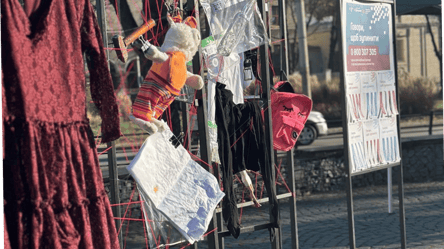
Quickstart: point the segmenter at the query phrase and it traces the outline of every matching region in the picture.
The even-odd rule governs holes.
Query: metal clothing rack
[[[263,94],[260,97],[263,103],[265,124],[266,129],[265,134],[270,156],[268,162],[272,169],[272,178],[276,180],[276,175],[274,166],[276,153],[273,149],[270,91],[270,85],[273,81],[273,75],[270,74],[269,41],[259,47],[259,55],[261,59],[261,73]],[[197,114],[199,130],[200,152],[201,160],[210,165],[207,118],[207,96],[205,88],[201,90],[197,91],[196,98]],[[277,195],[277,199],[291,198],[291,218],[292,248],[299,248],[297,230],[296,207],[296,192],[294,168],[294,148],[287,153],[287,166],[290,173],[290,186],[291,193]],[[212,220],[209,225],[208,231],[214,231],[207,235],[209,248],[214,249],[224,248],[224,237],[230,236],[229,232],[223,229],[222,207],[219,207],[214,211]],[[287,34],[286,20],[285,16],[286,8],[284,0],[277,0],[279,5],[280,30],[281,38],[280,46],[281,74],[281,80],[284,80],[283,74],[288,75]],[[108,148],[112,148],[108,151],[110,177],[111,183],[110,189],[111,195],[111,204],[119,204],[118,175],[116,161],[116,151],[114,142],[108,143]],[[271,236],[271,244],[273,249],[282,248],[281,228],[273,228],[271,221],[256,225],[241,228],[241,233],[257,231],[265,229],[269,229],[276,236]],[[97,16],[105,44],[108,44],[107,39],[105,11],[105,0],[96,0]],[[187,0],[187,15],[194,15],[197,20],[197,29],[201,31],[198,0]],[[186,132],[188,148],[191,140],[189,127],[187,127],[189,122],[189,115],[188,111],[190,104],[184,102],[182,115],[183,127]],[[194,74],[199,72],[203,78],[202,63],[200,59],[202,53],[200,45],[199,50],[192,62]],[[264,19],[267,17],[267,12],[265,0],[258,0],[258,6],[261,14]],[[120,217],[120,206],[118,205],[113,208],[113,213],[115,217]],[[216,176],[219,175],[219,167],[213,167],[208,170]],[[236,205],[240,208],[253,205],[252,201]],[[201,32],[203,38],[208,36],[209,28],[207,23],[205,31],[206,35]],[[268,198],[263,198],[258,201],[263,204],[268,201]],[[120,227],[121,220],[116,218],[116,226]],[[120,0],[116,0],[117,9],[120,10]],[[123,242],[122,234],[119,237],[121,247]],[[191,246],[196,249],[198,248],[198,242]],[[276,186],[272,185],[272,191],[276,193]],[[179,0],[182,8],[183,0]],[[117,16],[120,17],[119,12]]]

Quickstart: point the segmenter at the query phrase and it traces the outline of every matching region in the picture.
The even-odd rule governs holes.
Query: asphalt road
[[[338,146],[343,144],[343,137],[342,133],[335,133],[325,136],[318,137],[311,145],[303,146],[298,146],[298,149],[310,149],[319,148],[327,146]],[[401,139],[406,138],[416,137],[423,136],[429,136],[429,127],[415,127],[411,128],[407,127],[401,129]],[[443,134],[443,125],[438,125],[433,127],[432,131],[432,135],[436,135]]]
[[[298,149],[318,149],[323,147],[327,147],[340,146],[343,144],[343,138],[342,133],[338,133],[338,128],[332,129],[334,133],[329,135],[320,137],[316,140],[310,145],[306,146],[298,146]],[[137,149],[128,147],[126,148],[117,148],[116,151],[118,169],[120,174],[128,174],[124,166],[128,165],[137,153]],[[428,127],[417,127],[413,128],[401,128],[401,139],[406,138],[422,136],[428,136]],[[100,154],[103,148],[99,148],[99,160],[103,173],[103,177],[106,178],[108,177],[108,157],[107,153]],[[442,126],[438,125],[433,127],[432,134],[435,135],[443,134],[443,130]]]
[[[297,198],[297,217],[299,249],[345,249],[349,248],[347,204],[345,190],[336,192],[322,193]],[[354,189],[354,203],[356,246],[361,249],[372,249],[401,248],[397,185],[393,185],[393,212],[388,214],[387,201],[387,186],[376,186]],[[405,195],[404,199],[406,223],[406,231],[407,249],[444,249],[444,182],[429,182],[404,184]],[[267,249],[271,248],[268,229],[254,232],[241,234],[238,239],[226,237],[224,243],[226,249]],[[140,249],[147,248],[146,246],[143,222],[135,221],[130,223],[124,235],[126,249]],[[249,207],[242,210],[241,224],[245,226],[262,223],[268,219],[268,206],[264,205],[260,208]],[[283,249],[291,249],[290,206],[287,201],[280,204],[282,231]],[[198,248],[203,249],[208,248],[207,241],[198,243]]]

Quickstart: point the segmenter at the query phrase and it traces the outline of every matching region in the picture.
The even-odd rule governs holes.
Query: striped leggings
[[[155,82],[143,81],[135,101],[132,106],[133,112],[134,117],[149,121],[153,118],[158,119],[169,105],[172,103],[175,98],[165,87]]]

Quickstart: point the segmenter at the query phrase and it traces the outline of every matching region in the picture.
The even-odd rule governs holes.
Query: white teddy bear
[[[158,131],[163,131],[166,127],[166,122],[157,120],[175,98],[185,84],[195,89],[201,89],[204,85],[202,77],[187,71],[186,63],[191,61],[197,51],[201,41],[200,33],[196,28],[197,23],[194,17],[188,17],[181,23],[175,23],[170,16],[167,17],[170,27],[166,34],[164,42],[159,49],[145,40],[140,48],[146,58],[152,60],[153,64],[147,74],[140,88],[137,96],[132,106],[132,114],[129,118],[142,129],[146,131],[151,135]],[[138,47],[135,43],[133,46]]]

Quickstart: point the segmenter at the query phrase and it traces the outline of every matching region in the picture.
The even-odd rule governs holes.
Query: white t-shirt
[[[240,68],[243,61],[239,55],[232,52],[228,57],[217,55],[210,56],[209,60],[207,60],[208,66],[208,120],[211,156],[211,160],[214,162],[219,162],[217,138],[217,127],[215,123],[215,101],[216,83],[218,82],[226,85],[226,89],[230,90],[233,94],[233,102],[236,104],[244,103],[243,94],[243,75]]]

